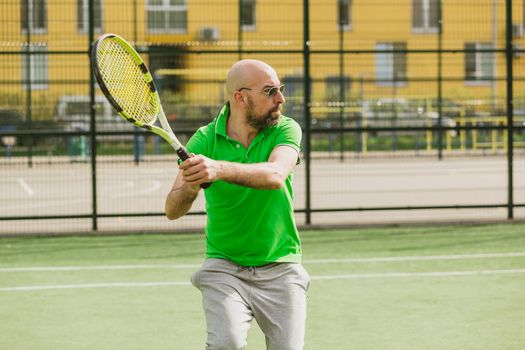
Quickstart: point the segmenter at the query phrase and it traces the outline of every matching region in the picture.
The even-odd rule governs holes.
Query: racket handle
[[[183,161],[190,158],[191,157],[190,155],[185,148],[181,146],[176,152],[179,158]]]
[[[190,158],[191,156],[184,147],[181,146],[176,152],[180,159],[183,161]],[[212,183],[204,183],[199,186],[203,189],[206,189],[211,186]]]
[[[211,186],[212,183],[204,183],[199,186],[203,189],[206,189]]]

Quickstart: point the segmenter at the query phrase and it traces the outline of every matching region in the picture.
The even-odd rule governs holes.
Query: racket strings
[[[156,121],[158,110],[158,103],[156,95],[151,91],[149,82],[134,58],[118,41],[109,39],[103,41],[99,47],[97,53],[98,64],[100,73],[110,94],[126,114],[140,122],[151,125]]]

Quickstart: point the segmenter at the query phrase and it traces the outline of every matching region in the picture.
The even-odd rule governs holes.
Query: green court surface
[[[496,225],[377,228],[301,232],[304,245],[304,264],[312,278],[309,295],[306,350],[347,349],[371,350],[470,349],[525,350],[525,223]],[[0,349],[51,349],[55,350],[88,349],[203,349],[205,340],[205,327],[199,292],[188,281],[203,259],[204,238],[201,234],[182,235],[147,235],[78,237],[18,238],[0,238]],[[264,338],[254,321],[249,337],[247,349],[264,349]]]

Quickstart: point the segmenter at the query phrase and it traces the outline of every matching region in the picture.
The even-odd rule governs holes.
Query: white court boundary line
[[[27,195],[32,196],[34,196],[34,192],[33,190],[26,181],[22,178],[17,178],[17,181],[19,184],[27,194]]]
[[[82,271],[111,270],[128,270],[151,269],[186,269],[197,268],[201,266],[200,264],[152,264],[148,265],[144,264],[139,264],[137,265],[105,265],[83,266],[46,266],[24,267],[4,268],[0,268],[0,272],[40,272],[71,271]]]
[[[480,270],[458,271],[430,272],[404,272],[382,273],[360,274],[331,275],[321,276],[312,276],[311,280],[337,280],[360,279],[394,278],[417,277],[451,277],[468,276],[491,275],[518,274],[525,273],[525,269],[501,269],[499,270]]]
[[[459,271],[423,272],[405,272],[383,273],[361,274],[332,275],[312,276],[311,280],[346,280],[369,279],[402,278],[411,278],[416,277],[420,278],[437,277],[457,277],[468,276],[491,275],[498,275],[521,274],[525,273],[525,269],[503,269],[499,270],[481,270]],[[53,285],[43,285],[10,287],[0,288],[0,292],[14,292],[35,291],[52,290],[75,289],[119,288],[154,287],[179,286],[188,286],[192,283],[185,281],[173,281],[169,282],[124,282],[104,283]]]
[[[102,283],[80,284],[51,285],[22,286],[16,287],[12,287],[0,288],[0,292],[10,292],[33,291],[51,290],[68,289],[86,289],[109,288],[121,288],[144,287],[152,287],[175,286],[188,286],[192,283],[184,281],[173,281],[171,282],[122,282]]]
[[[393,262],[418,261],[460,260],[481,259],[506,258],[511,257],[525,257],[525,252],[510,252],[508,253],[488,253],[470,254],[448,255],[424,256],[408,256],[386,257],[358,258],[323,259],[304,261],[304,264],[314,264],[359,263]]]
[[[321,259],[305,260],[302,263],[306,265],[329,264],[354,263],[370,263],[393,262],[428,261],[466,260],[477,259],[488,259],[518,257],[525,257],[525,252],[511,252],[509,253],[484,253],[474,254],[452,255],[420,256],[406,256],[382,257],[360,258]],[[47,271],[51,272],[60,271],[81,271],[104,270],[127,270],[150,269],[187,269],[198,268],[202,264],[141,264],[119,265],[104,265],[82,266],[38,266],[3,268],[0,267],[0,272],[42,272]]]

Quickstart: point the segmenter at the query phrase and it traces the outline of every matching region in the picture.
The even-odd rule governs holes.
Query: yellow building
[[[309,48],[311,52],[312,101],[316,107],[336,106],[341,97],[340,84],[344,84],[343,98],[345,103],[382,99],[435,99],[438,94],[438,70],[442,73],[442,97],[457,102],[474,100],[504,105],[506,64],[505,57],[505,2],[490,0],[463,1],[441,0],[442,32],[440,36],[438,16],[440,5],[438,0],[402,0],[394,1],[358,0],[310,0]],[[182,0],[93,0],[95,37],[104,32],[114,32],[133,42],[143,53],[169,103],[184,101],[190,104],[217,106],[225,99],[223,81],[229,67],[238,58],[256,58],[264,60],[275,66],[282,79],[287,84],[290,101],[302,99],[304,16],[303,1],[249,0],[202,1]],[[24,110],[24,104],[30,97],[33,119],[48,119],[56,113],[57,103],[63,96],[89,96],[89,0],[66,1],[30,0],[12,1],[0,0],[0,49],[5,63],[0,68],[0,108]],[[514,43],[519,48],[525,46],[523,31],[523,2],[514,1],[513,14]],[[525,57],[519,51],[514,59],[514,74],[523,78]],[[525,89],[516,83],[515,97],[524,99]],[[435,51],[440,48],[445,50],[441,55]]]

